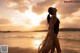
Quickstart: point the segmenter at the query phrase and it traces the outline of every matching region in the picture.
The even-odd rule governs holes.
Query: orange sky
[[[46,19],[48,12],[47,14],[47,9],[51,6],[56,7],[58,11],[57,13],[57,17],[59,18],[61,22],[60,24],[60,28],[70,28],[68,27],[73,28],[80,28],[80,23],[79,25],[80,19],[80,3],[64,3],[64,1],[60,0],[53,0],[55,1],[51,0],[0,0],[0,30],[23,30],[21,31],[27,30],[25,31],[32,30],[45,29],[47,28],[47,24],[46,21],[47,23]]]

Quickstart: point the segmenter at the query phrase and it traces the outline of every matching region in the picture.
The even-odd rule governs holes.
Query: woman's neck
[[[51,15],[55,17],[57,16],[55,15]]]

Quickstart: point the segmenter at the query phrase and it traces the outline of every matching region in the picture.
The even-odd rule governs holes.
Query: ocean
[[[47,34],[47,32],[9,32],[7,33],[0,33],[0,45],[8,45],[9,49],[8,52],[11,53],[39,53],[37,52],[38,48],[38,47],[42,41],[43,41]],[[60,41],[60,45],[62,50],[62,53],[80,53],[80,31],[60,31],[58,35],[59,41]]]

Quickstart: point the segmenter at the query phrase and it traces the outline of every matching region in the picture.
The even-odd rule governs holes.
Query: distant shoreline
[[[33,31],[0,31],[0,33],[6,33],[17,32],[47,32],[49,30],[35,30]],[[80,31],[80,28],[60,28],[59,31]]]

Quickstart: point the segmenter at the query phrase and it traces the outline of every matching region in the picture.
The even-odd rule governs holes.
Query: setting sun
[[[32,26],[38,26],[42,20],[44,18],[42,17],[46,15],[41,14],[43,15],[39,15],[33,12],[32,13],[31,6],[28,11],[26,11],[20,15],[23,17],[24,21],[26,18],[29,19],[30,22]]]

